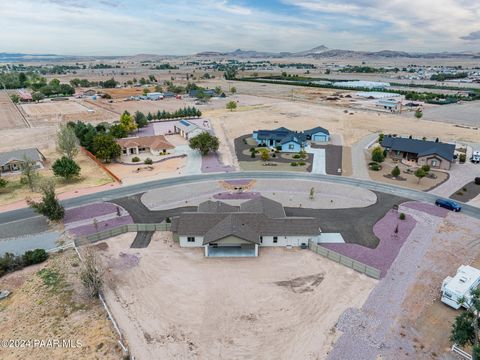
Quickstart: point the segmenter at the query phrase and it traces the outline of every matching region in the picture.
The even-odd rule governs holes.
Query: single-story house
[[[143,153],[149,153],[157,157],[160,153],[164,153],[168,150],[174,149],[174,146],[166,140],[166,138],[162,135],[152,136],[138,137],[118,139],[117,143],[121,146],[123,155],[137,155]]]
[[[179,120],[174,126],[174,133],[179,134],[187,140],[200,134],[206,131],[196,124],[187,120]]]
[[[163,95],[166,98],[171,98],[176,97],[176,94],[172,92],[166,91],[168,92],[164,92]]]
[[[307,217],[287,217],[282,204],[265,197],[259,197],[245,202],[238,206],[234,206],[218,201],[207,201],[200,204],[196,212],[185,212],[172,219],[172,231],[178,238],[181,247],[203,247],[205,256],[214,257],[258,256],[259,247],[280,247],[308,245],[309,240],[317,241],[321,233],[319,219]]]
[[[0,153],[0,173],[11,173],[16,172],[21,170],[24,163],[26,159],[34,162],[37,168],[44,168],[44,162],[46,159],[42,153],[36,148],[27,148],[29,149],[15,150],[13,151]]]
[[[385,136],[381,144],[383,148],[387,150],[390,156],[395,159],[405,159],[411,161],[416,161],[421,166],[428,165],[432,168],[436,168],[440,169],[449,170],[454,159],[455,145],[440,142],[424,140],[389,136]]]
[[[258,145],[273,147],[281,146],[281,151],[288,152],[297,152],[308,145],[308,142],[328,142],[330,139],[330,134],[328,130],[321,127],[316,127],[312,129],[303,131],[304,132],[293,131],[284,127],[282,127],[272,130],[262,130],[254,131],[252,135],[253,139],[255,139]]]
[[[402,101],[397,99],[381,99],[377,101],[376,106],[392,112],[396,112],[401,110],[402,105]]]

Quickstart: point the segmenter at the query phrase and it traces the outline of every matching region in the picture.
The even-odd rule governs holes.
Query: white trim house
[[[258,256],[259,247],[284,247],[308,245],[309,240],[317,241],[321,233],[318,218],[296,217],[287,217],[281,204],[265,197],[260,197],[245,202],[238,206],[232,206],[222,202],[208,201],[200,204],[196,212],[184,212],[180,216],[172,218],[172,231],[178,236],[181,247],[204,247],[205,256],[214,257]]]

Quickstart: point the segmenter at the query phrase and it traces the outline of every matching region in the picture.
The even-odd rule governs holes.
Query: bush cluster
[[[43,249],[36,249],[29,251],[25,252],[22,256],[17,256],[11,253],[4,253],[6,254],[0,257],[0,277],[12,272],[19,270],[27,266],[40,263],[44,261],[48,258],[48,253]]]

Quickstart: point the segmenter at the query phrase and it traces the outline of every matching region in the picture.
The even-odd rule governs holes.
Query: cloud
[[[1,50],[12,52],[73,54],[84,55],[126,55],[138,53],[150,53],[180,55],[209,50],[228,51],[238,48],[268,51],[300,51],[322,44],[332,48],[367,50],[393,49],[414,51],[447,50],[457,49],[464,45],[458,38],[477,36],[480,3],[468,0],[418,0],[413,7],[410,0],[270,0],[261,2],[256,0],[19,0],[2,2],[0,9],[2,28],[0,35]]]
[[[460,37],[460,39],[469,41],[473,41],[480,40],[480,31],[474,31],[467,35],[463,36]]]

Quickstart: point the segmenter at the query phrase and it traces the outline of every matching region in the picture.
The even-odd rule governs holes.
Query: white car
[[[476,164],[480,163],[480,151],[474,151],[471,158],[470,159],[471,162]]]

